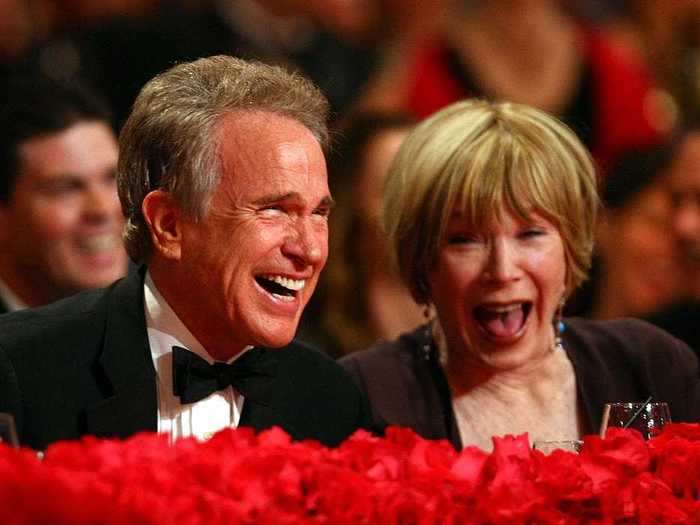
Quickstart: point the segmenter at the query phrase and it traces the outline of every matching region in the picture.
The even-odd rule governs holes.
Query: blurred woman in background
[[[411,117],[398,113],[358,113],[347,120],[336,149],[331,156],[329,169],[331,190],[337,203],[331,217],[331,232],[329,258],[312,310],[321,320],[321,327],[327,339],[323,344],[337,355],[364,348],[379,339],[392,339],[424,320],[421,309],[416,303],[390,263],[388,244],[380,222],[383,185],[389,166],[402,142],[415,123]]]
[[[422,118],[449,104],[468,97],[480,97],[496,100],[507,100],[532,106],[558,116],[574,130],[603,170],[623,149],[655,143],[668,134],[674,123],[675,113],[669,110],[644,61],[584,19],[573,15],[570,9],[571,3],[558,0],[445,0],[447,15],[441,18],[440,30],[418,42],[413,42],[383,68],[365,95],[364,104],[369,107],[391,107],[401,109]]]

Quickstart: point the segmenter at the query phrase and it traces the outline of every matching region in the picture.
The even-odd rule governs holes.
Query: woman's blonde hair
[[[589,153],[570,129],[553,117],[539,110],[513,103],[498,103],[474,99],[450,105],[418,125],[403,143],[392,165],[385,185],[383,220],[401,275],[417,302],[426,303],[430,300],[427,275],[436,262],[448,219],[454,209],[461,210],[476,229],[482,228],[492,220],[501,221],[505,213],[512,213],[526,221],[532,213],[539,213],[556,226],[564,242],[567,271],[566,287],[568,295],[585,280],[591,263],[596,215],[599,204],[595,171]]]

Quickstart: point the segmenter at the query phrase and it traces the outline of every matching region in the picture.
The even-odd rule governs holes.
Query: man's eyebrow
[[[287,200],[301,200],[301,194],[298,192],[290,192],[282,194],[277,194],[265,195],[260,198],[253,201],[254,205],[262,206],[284,201]],[[331,196],[325,196],[319,204],[319,207],[325,207],[332,208],[335,204],[335,202]]]
[[[283,194],[271,194],[265,195],[253,201],[253,204],[258,205],[265,205],[291,199],[296,199],[300,197],[300,194],[297,192],[290,192]]]
[[[51,186],[57,184],[63,184],[67,182],[83,182],[84,178],[81,175],[69,172],[60,172],[62,173],[53,174],[49,176],[38,178],[35,182],[36,185],[40,187],[47,186]]]

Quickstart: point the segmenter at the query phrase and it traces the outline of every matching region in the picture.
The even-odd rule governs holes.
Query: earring
[[[563,332],[565,331],[566,327],[563,321],[563,310],[565,303],[564,297],[562,298],[559,305],[554,321],[555,340],[554,341],[555,349],[559,350],[563,349],[562,336]]]
[[[423,310],[423,315],[426,321],[425,325],[424,334],[424,338],[422,348],[423,357],[425,361],[430,361],[431,357],[433,340],[430,303],[425,303]]]

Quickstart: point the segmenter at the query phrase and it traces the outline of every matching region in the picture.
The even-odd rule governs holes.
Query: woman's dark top
[[[594,321],[571,317],[564,322],[563,345],[575,371],[578,395],[587,427],[595,431],[600,427],[604,405],[608,402],[642,401],[651,395],[655,401],[668,401],[673,421],[700,422],[700,382],[697,357],[684,343],[644,321],[629,319],[610,321]],[[448,384],[427,327],[423,326],[391,342],[380,342],[369,349],[345,356],[340,362],[350,372],[369,399],[374,420],[377,425],[395,425],[409,427],[427,439],[447,439],[459,450],[462,446],[453,411]]]

